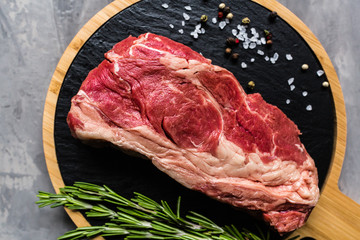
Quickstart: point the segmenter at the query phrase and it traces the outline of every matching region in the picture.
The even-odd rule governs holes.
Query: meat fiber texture
[[[246,94],[234,75],[226,69],[211,64],[211,61],[184,45],[162,36],[146,33],[137,38],[131,36],[120,42],[105,54],[105,60],[88,74],[79,91],[72,99],[71,109],[68,114],[67,121],[74,137],[83,140],[105,140],[127,151],[133,151],[150,159],[155,166],[186,187],[199,191],[213,198],[239,208],[258,213],[281,234],[302,227],[319,198],[319,193],[317,172],[314,162],[299,139],[300,132],[297,126],[277,107],[265,102],[260,94]]]

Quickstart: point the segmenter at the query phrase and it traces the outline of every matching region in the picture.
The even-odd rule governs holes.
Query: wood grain
[[[295,29],[304,39],[315,53],[324,70],[330,84],[335,104],[336,124],[333,155],[331,167],[321,194],[319,202],[313,211],[306,225],[292,234],[293,235],[310,236],[317,239],[357,239],[360,234],[360,206],[354,201],[343,194],[338,187],[338,182],[345,153],[346,141],[346,117],[345,106],[342,92],[338,78],[334,68],[326,52],[321,44],[308,27],[298,18],[286,8],[275,0],[252,0],[272,11],[277,11],[278,15]],[[53,75],[48,91],[45,103],[43,118],[43,143],[46,162],[51,181],[57,193],[64,184],[57,161],[54,143],[54,124],[56,105],[61,86],[65,76],[70,66],[76,55],[83,45],[94,32],[103,24],[113,16],[127,7],[139,1],[140,0],[117,0],[108,5],[93,17],[77,34],[66,49],[57,66]],[[66,209],[73,222],[78,226],[89,226],[88,221],[79,213]],[[95,239],[104,239],[100,237]]]

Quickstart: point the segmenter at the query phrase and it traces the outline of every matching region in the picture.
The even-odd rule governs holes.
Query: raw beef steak
[[[317,170],[312,159],[299,139],[300,132],[296,125],[278,108],[265,102],[259,94],[246,94],[232,73],[221,67],[212,65],[210,61],[188,47],[164,37],[148,33],[135,38],[131,36],[115,45],[105,56],[105,60],[96,68],[90,72],[76,96],[72,97],[72,106],[67,118],[68,124],[74,136],[82,140],[101,140],[109,142],[126,151],[136,152],[150,159],[155,166],[186,187],[199,191],[215,199],[254,213],[261,213],[262,217],[280,233],[292,231],[303,225],[319,197]]]

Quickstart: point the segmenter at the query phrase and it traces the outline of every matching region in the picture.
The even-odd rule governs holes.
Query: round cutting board
[[[183,198],[184,209],[197,211],[223,224],[238,223],[249,224],[248,216],[183,187],[153,167],[150,162],[132,157],[110,148],[94,148],[85,145],[71,137],[65,121],[70,105],[70,100],[76,93],[89,71],[98,65],[103,59],[103,54],[117,42],[125,38],[130,34],[137,35],[149,31],[166,36],[183,43],[212,60],[214,64],[222,66],[233,72],[245,89],[248,81],[253,79],[256,83],[256,89],[247,93],[260,92],[265,100],[279,107],[298,125],[303,134],[301,139],[318,166],[321,198],[305,226],[294,233],[319,239],[332,239],[340,236],[345,239],[354,239],[360,234],[359,225],[360,207],[353,201],[340,192],[337,184],[344,156],[346,140],[346,120],[344,103],[340,85],[331,62],[322,46],[308,28],[292,13],[274,0],[232,1],[227,2],[234,14],[234,20],[222,29],[212,22],[212,17],[217,15],[217,1],[202,1],[196,4],[191,1],[167,1],[169,8],[161,6],[165,1],[151,0],[129,1],[114,1],[97,14],[79,31],[62,56],[51,81],[45,104],[43,124],[43,137],[45,157],[51,180],[56,191],[66,184],[71,184],[75,181],[85,181],[108,185],[124,196],[130,197],[132,192],[138,191],[158,200],[163,199],[172,202],[180,194]],[[255,29],[271,29],[274,45],[270,48],[261,47],[265,55],[261,55],[254,49],[234,49],[241,54],[237,62],[231,61],[224,56],[225,40],[243,17],[249,17]],[[195,27],[198,22],[184,19],[183,12],[198,19],[205,12],[210,18],[204,29],[207,32],[195,39],[189,34]],[[77,226],[88,226],[90,219],[85,219],[82,214],[66,210]],[[278,11],[279,18],[272,22],[266,18],[270,11]],[[274,58],[275,53],[282,57],[274,64],[263,57]],[[299,69],[304,62],[311,67],[306,73]],[[329,81],[331,88],[326,89],[321,87],[322,81]],[[321,68],[326,73],[319,78],[315,73]],[[292,54],[292,62],[285,58],[286,54]],[[192,10],[184,9],[185,5],[192,5]],[[242,62],[246,64],[246,68],[242,68]]]

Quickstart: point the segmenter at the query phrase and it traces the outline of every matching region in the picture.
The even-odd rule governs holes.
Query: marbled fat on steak
[[[131,36],[115,45],[112,50],[105,54],[106,59],[96,68],[90,72],[76,96],[72,97],[72,106],[67,118],[68,124],[74,136],[82,140],[102,140],[107,141],[127,151],[134,151],[152,160],[155,166],[188,188],[197,190],[215,199],[252,212],[261,212],[262,217],[281,234],[302,227],[318,199],[319,195],[317,172],[314,162],[299,139],[300,132],[296,125],[278,108],[265,102],[259,94],[246,94],[232,73],[221,67],[212,65],[210,61],[188,47],[164,37],[148,33],[135,38]]]

